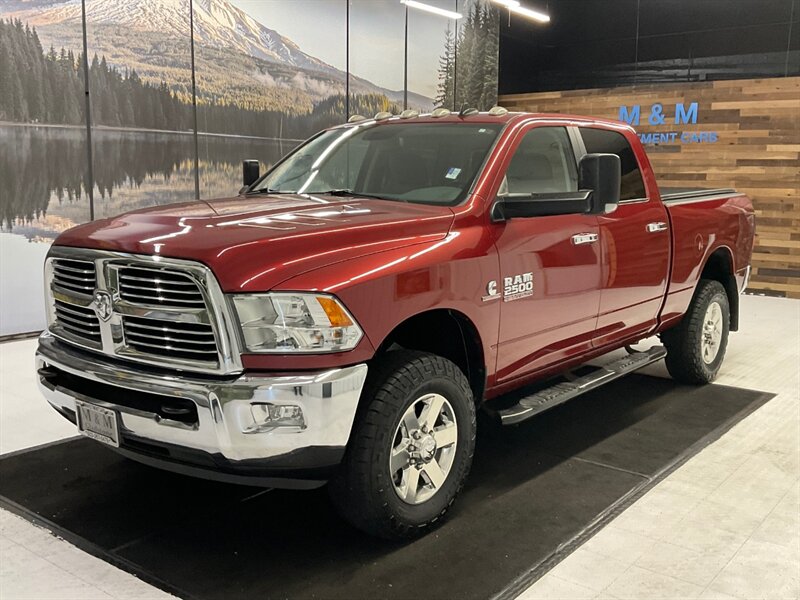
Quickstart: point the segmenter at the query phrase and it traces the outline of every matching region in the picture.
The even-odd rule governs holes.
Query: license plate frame
[[[119,421],[116,411],[92,403],[79,400],[75,400],[76,414],[76,422],[79,433],[92,439],[113,447],[119,447]]]

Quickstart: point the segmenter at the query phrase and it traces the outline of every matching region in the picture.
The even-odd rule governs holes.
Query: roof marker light
[[[391,112],[383,111],[377,113],[374,118],[375,121],[380,121],[388,119],[392,117],[393,116]]]
[[[493,106],[488,112],[489,115],[494,116],[501,116],[506,115],[509,111],[505,107],[499,106]]]
[[[400,119],[405,119],[414,118],[419,116],[419,111],[412,109],[408,109],[403,111],[400,115]]]
[[[448,109],[443,107],[439,107],[434,109],[431,114],[431,117],[436,118],[447,116],[451,114],[451,111]]]
[[[354,114],[346,121],[349,123],[354,123],[366,120],[366,117],[362,116],[363,115]]]
[[[400,0],[402,4],[404,4],[408,7],[425,11],[452,19],[460,19],[464,16],[461,13],[443,9],[413,0]]]

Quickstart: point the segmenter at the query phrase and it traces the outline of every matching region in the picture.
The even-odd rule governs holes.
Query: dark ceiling
[[[513,93],[612,86],[621,84],[794,75],[800,74],[800,0],[550,0],[522,0],[523,6],[544,10],[551,16],[551,23],[543,25],[515,16],[509,20],[507,11],[501,8],[500,75],[500,93]]]

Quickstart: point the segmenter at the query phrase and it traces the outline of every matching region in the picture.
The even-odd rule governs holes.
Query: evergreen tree
[[[456,40],[448,22],[447,28],[445,32],[445,42],[444,51],[439,60],[437,93],[434,104],[438,107],[452,108],[454,101],[454,84]]]

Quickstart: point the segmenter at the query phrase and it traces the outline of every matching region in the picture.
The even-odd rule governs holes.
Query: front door
[[[599,233],[597,216],[575,214],[511,219],[494,224],[501,276],[494,289],[501,303],[497,372],[497,383],[504,383],[591,350],[599,303],[600,269]],[[577,191],[578,183],[575,155],[565,127],[534,126],[520,132],[509,159],[501,192],[540,194]]]

